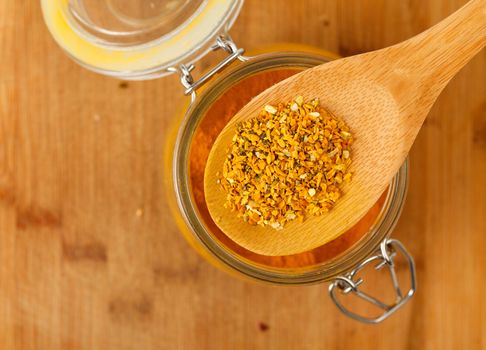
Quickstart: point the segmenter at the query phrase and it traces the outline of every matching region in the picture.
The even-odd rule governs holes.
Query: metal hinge
[[[245,50],[242,48],[238,48],[229,35],[228,33],[218,36],[215,43],[211,48],[212,51],[216,51],[222,49],[230,55],[226,57],[201,77],[197,80],[195,80],[191,73],[195,68],[194,64],[181,64],[178,68],[174,67],[168,68],[169,71],[179,73],[181,83],[185,88],[184,95],[190,95],[193,102],[196,97],[196,90],[215,75],[217,73],[236,60],[247,61],[248,57],[242,56]]]

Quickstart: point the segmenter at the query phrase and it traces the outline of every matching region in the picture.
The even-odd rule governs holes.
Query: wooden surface
[[[411,152],[411,181],[407,205],[394,235],[407,245],[417,261],[419,290],[411,303],[385,323],[377,326],[361,325],[342,316],[329,301],[324,285],[295,288],[275,287],[242,282],[212,267],[196,254],[179,234],[167,207],[163,187],[165,135],[182,98],[176,78],[125,84],[84,70],[66,57],[51,39],[43,24],[38,1],[0,1],[0,349],[433,349],[486,349],[486,254],[486,51],[474,59],[452,80],[435,105]],[[391,1],[387,0],[265,1],[247,1],[231,33],[237,42],[246,48],[282,41],[307,43],[349,55],[389,46],[428,28],[464,4],[465,0]]]
[[[344,233],[360,220],[375,203],[388,186],[405,160],[422,125],[436,99],[453,76],[477,54],[486,44],[486,0],[473,0],[466,6],[419,35],[387,48],[341,59],[306,70],[270,87],[254,98],[239,111],[223,129],[214,143],[208,158],[204,178],[205,196],[209,212],[219,228],[235,242],[249,250],[260,254],[276,256],[296,254],[324,245]],[[223,169],[229,146],[235,136],[237,125],[259,115],[264,105],[291,101],[301,94],[307,101],[317,97],[322,105],[347,123],[355,140],[351,147],[352,163],[348,171],[353,174],[351,183],[342,185],[343,195],[329,212],[319,216],[309,217],[301,223],[291,222],[279,231],[270,226],[250,225],[241,225],[242,220],[222,205],[227,201],[227,193],[215,180]],[[250,194],[249,200],[264,204]]]

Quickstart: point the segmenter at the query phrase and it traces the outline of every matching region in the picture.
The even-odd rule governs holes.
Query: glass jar
[[[270,86],[298,72],[336,58],[334,54],[306,48],[298,52],[282,51],[257,55],[226,69],[216,78],[204,86],[198,93],[180,121],[169,148],[173,149],[172,160],[168,161],[166,169],[171,169],[173,201],[172,208],[182,233],[197,251],[215,265],[241,277],[281,285],[300,285],[333,281],[331,294],[336,302],[334,291],[337,287],[344,290],[353,286],[359,292],[352,278],[358,271],[353,270],[371,257],[372,261],[386,257],[388,252],[400,250],[410,263],[412,282],[408,293],[393,305],[387,305],[387,311],[379,317],[367,318],[348,313],[347,309],[342,310],[351,316],[365,322],[378,322],[385,318],[395,305],[412,296],[415,289],[413,260],[398,242],[388,240],[399,217],[405,200],[408,181],[408,161],[403,165],[379,201],[357,225],[333,241],[311,251],[290,256],[274,257],[260,255],[249,251],[238,245],[221,232],[211,217],[205,204],[203,179],[205,164],[213,142],[228,120],[253,97]],[[380,249],[378,256],[373,254]]]
[[[241,7],[242,0],[208,0],[190,4],[184,0],[173,0],[179,10],[178,15],[169,16],[169,12],[151,10],[151,6],[145,11],[131,11],[138,14],[137,20],[128,20],[113,8],[116,0],[97,1],[97,7],[87,0],[41,0],[48,27],[62,47],[81,64],[97,72],[126,79],[147,79],[171,73],[179,73],[185,94],[192,97],[174,124],[174,131],[168,141],[165,170],[171,208],[182,233],[195,249],[211,263],[237,276],[252,280],[282,285],[303,285],[322,282],[330,282],[329,292],[332,299],[345,314],[363,322],[374,323],[382,321],[407,301],[415,292],[415,269],[413,259],[400,242],[389,238],[400,215],[406,194],[408,180],[407,161],[401,168],[383,195],[359,223],[338,238],[311,251],[289,256],[271,257],[253,253],[238,245],[221,232],[209,214],[204,198],[204,167],[212,144],[229,119],[252,98],[268,87],[300,71],[329,61],[338,57],[332,53],[309,47],[275,46],[271,52],[250,56],[243,56],[244,51],[232,41],[227,32]],[[395,293],[394,302],[385,303],[361,290],[359,273],[366,265],[377,262],[379,268],[388,268]],[[341,294],[355,295],[381,309],[379,316],[367,317],[356,314],[343,304]],[[223,49],[228,55],[196,80],[192,74],[196,60],[209,52]],[[403,294],[394,268],[396,256],[401,256],[408,264],[410,281],[408,291]],[[212,24],[202,33],[192,31],[198,27],[209,20]],[[104,11],[106,19],[102,22],[97,16]],[[185,44],[185,48],[178,46],[181,39]]]

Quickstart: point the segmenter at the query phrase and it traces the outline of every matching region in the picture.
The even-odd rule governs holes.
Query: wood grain
[[[54,43],[43,25],[38,1],[1,1],[0,12],[0,349],[375,349],[486,349],[485,321],[486,267],[486,55],[484,51],[464,68],[442,92],[411,152],[411,182],[407,203],[395,235],[413,252],[418,266],[419,290],[412,302],[386,322],[373,328],[348,320],[337,311],[327,297],[325,285],[296,288],[273,287],[240,281],[210,266],[191,249],[178,232],[168,210],[163,187],[165,138],[182,97],[176,77],[147,82],[124,83],[88,72],[69,60]],[[249,48],[281,41],[302,42],[349,55],[381,48],[401,41],[433,25],[463,5],[465,0],[392,1],[382,0],[318,0],[293,2],[248,0],[231,33],[239,45]],[[202,65],[208,66],[213,60],[207,57]]]

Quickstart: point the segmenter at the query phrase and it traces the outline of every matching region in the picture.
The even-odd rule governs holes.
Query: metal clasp
[[[380,245],[379,253],[368,258],[361,263],[352,271],[342,276],[338,276],[329,287],[329,291],[331,298],[338,308],[346,315],[354,319],[365,323],[374,324],[380,323],[401,307],[412,297],[416,290],[416,273],[415,264],[413,258],[400,241],[393,239],[385,239]],[[393,285],[396,297],[394,303],[390,304],[385,303],[374,297],[362,291],[359,287],[363,282],[362,278],[354,279],[359,271],[372,262],[378,262],[374,269],[380,270],[384,267],[388,268]],[[351,311],[342,304],[336,294],[336,290],[340,290],[343,295],[353,294],[383,310],[380,316],[373,318],[363,316]],[[399,284],[395,268],[394,259],[398,251],[407,261],[410,274],[410,287],[407,293],[403,294]]]
[[[179,72],[181,84],[185,87],[184,95],[190,95],[193,102],[196,97],[196,90],[217,73],[236,60],[246,61],[250,58],[243,56],[244,50],[243,48],[238,48],[229,35],[226,33],[221,35],[216,39],[216,43],[211,47],[211,51],[215,51],[222,49],[228,53],[229,55],[196,81],[194,79],[191,72],[195,69],[195,64],[181,64],[178,68],[174,67],[168,68],[168,71],[173,72]]]

